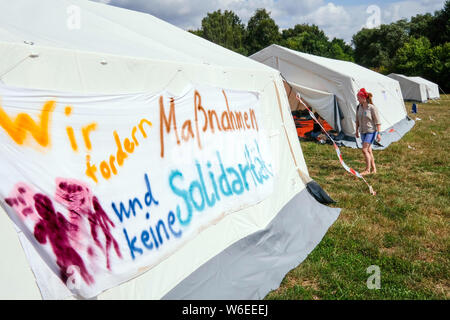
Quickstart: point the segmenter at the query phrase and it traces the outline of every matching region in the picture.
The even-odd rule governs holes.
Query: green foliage
[[[201,30],[190,30],[190,32],[224,47],[244,55],[250,55],[273,44],[278,44],[297,51],[330,58],[354,62],[383,74],[388,74],[392,72],[401,73],[412,76],[421,76],[439,84],[446,91],[450,91],[450,0],[446,0],[443,10],[437,11],[433,14],[419,14],[408,20],[404,19],[372,29],[363,28],[352,37],[352,47],[343,40],[335,38],[330,41],[324,32],[317,25],[299,24],[280,32],[279,27],[264,8],[256,10],[246,27],[234,12],[227,10],[223,11],[219,10],[208,14],[202,21]]]
[[[208,13],[206,17],[202,21],[202,26],[200,30],[192,31],[191,32],[208,40],[224,47],[242,54],[246,54],[247,53],[244,47],[245,32],[246,34],[245,26],[234,12],[226,10],[222,13],[220,9],[212,13]]]
[[[424,37],[417,38],[411,37],[396,53],[392,70],[398,73],[402,73],[411,76],[420,75],[431,80],[434,80],[446,89],[448,89],[450,70],[450,42],[446,42],[445,44],[432,47],[429,39]]]
[[[442,10],[435,12],[434,18],[431,22],[430,25],[429,37],[432,45],[439,45],[444,44],[450,41],[450,0],[447,0]]]
[[[283,40],[282,45],[295,50],[316,55],[325,55],[328,51],[329,43],[328,38],[323,31],[319,29],[316,25],[299,24],[291,29],[283,30],[282,35]]]
[[[307,32],[302,32],[304,33],[289,38],[285,40],[282,45],[288,48],[298,51],[322,56],[328,54],[328,40],[322,41],[316,39]]]
[[[258,9],[250,19],[246,27],[235,13],[227,10],[223,12],[220,10],[210,13],[202,20],[202,27],[198,30],[189,30],[189,32],[244,55],[250,55],[272,44],[278,44],[297,51],[303,52],[326,57],[354,62],[353,54],[353,48],[343,40],[335,38],[330,42],[324,31],[315,25],[298,24],[291,28],[284,30],[280,33],[279,28],[275,21],[270,17],[270,13],[263,9]]]
[[[299,24],[293,27],[282,31],[282,36],[281,45],[288,48],[298,51],[315,55],[327,57],[335,59],[350,61],[354,61],[353,56],[353,50],[350,45],[346,44],[344,40],[335,38],[330,42],[326,35],[317,25]]]
[[[259,51],[272,44],[277,43],[280,39],[279,27],[275,22],[270,16],[270,12],[268,12],[264,9],[257,9],[254,15],[249,19],[247,27],[246,45],[246,49],[250,55]]]
[[[350,45],[346,44],[344,40],[336,38],[334,38],[331,42],[329,48],[329,52],[328,57],[335,59],[349,61],[354,62],[354,51],[352,47]]]
[[[446,42],[450,42],[450,1],[447,0],[442,10],[436,11],[433,15],[429,13],[422,15],[420,14],[413,17],[409,23],[409,35],[416,38],[425,37],[429,39],[432,46],[436,46],[445,44]]]
[[[387,25],[382,25],[376,29],[363,29],[353,36],[354,54],[355,61],[364,66],[386,74],[392,72],[401,73],[411,76],[421,76],[439,84],[446,91],[450,90],[449,72],[450,38],[450,0],[447,0],[442,10],[436,11],[433,15],[429,13],[412,17],[410,21],[404,19]]]
[[[203,37],[203,33],[201,29],[197,30],[188,30],[188,32],[189,32],[200,37]]]
[[[388,68],[392,67],[392,57],[394,57],[397,51],[409,38],[409,26],[406,20],[400,20],[396,22],[388,25],[381,25],[379,28],[369,29],[364,28],[353,36],[353,43],[355,47],[355,61],[364,66],[370,68],[384,66]]]
[[[428,71],[428,77],[431,79],[436,79],[436,80],[446,92],[450,91],[450,41],[443,44],[435,47],[433,47],[431,55],[432,59],[431,59]]]
[[[411,37],[409,41],[405,42],[403,46],[398,50],[394,60],[394,70],[401,73],[406,73],[412,75],[421,74],[419,73],[423,70],[423,66],[429,62],[431,51],[431,43],[427,38],[423,37],[417,38]]]
[[[319,29],[319,27],[313,24],[314,25],[302,24],[297,24],[292,28],[286,29],[282,31],[282,37],[283,39],[287,39],[293,37],[294,37],[300,34],[307,33],[311,35],[311,36],[319,41],[328,41],[328,38],[323,31]]]
[[[424,36],[422,37],[430,38],[433,33],[431,28],[432,22],[434,19],[433,15],[429,13],[423,15],[419,14],[411,18],[410,24],[409,29],[410,27],[410,33],[409,31],[410,36],[412,36],[418,38]]]

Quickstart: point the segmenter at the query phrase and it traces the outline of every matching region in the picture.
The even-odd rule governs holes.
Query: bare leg
[[[370,146],[369,149],[370,154],[371,158],[371,166],[372,168],[371,173],[376,174],[377,172],[376,166],[375,164],[375,160],[374,158],[372,146]]]
[[[370,173],[371,167],[371,155],[369,150],[370,146],[369,143],[365,143],[364,142],[362,151],[365,158],[366,166],[365,170],[360,174],[362,175],[366,175]]]

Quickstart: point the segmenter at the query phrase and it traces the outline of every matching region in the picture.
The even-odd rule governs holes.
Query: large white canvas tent
[[[390,73],[389,77],[398,81],[399,81],[401,88],[404,101],[405,100],[409,100],[422,102],[426,102],[428,99],[427,87],[425,83],[418,81],[406,76],[398,74]]]
[[[386,147],[392,142],[400,139],[413,126],[413,121],[408,120],[399,82],[351,62],[326,58],[299,52],[276,45],[272,45],[254,54],[249,58],[265,64],[280,71],[291,87],[312,107],[337,131],[342,131],[346,136],[355,136],[355,116],[358,103],[356,95],[360,88],[364,88],[373,94],[374,103],[378,108],[381,117],[382,145]]]
[[[435,83],[421,77],[415,76],[411,77],[408,78],[410,78],[425,85],[426,86],[427,98],[430,99],[439,99],[440,97],[438,84]]]
[[[399,81],[402,90],[403,98],[406,100],[410,100],[414,101],[425,102],[430,99],[440,99],[439,90],[439,86],[435,83],[432,82],[421,77],[409,77],[404,75],[392,73],[387,76],[398,81]]]
[[[190,93],[185,88],[207,88],[205,92],[216,92],[215,87],[228,92],[231,106],[241,96],[244,103],[258,101],[255,112],[259,114],[264,133],[258,134],[259,139],[266,141],[274,172],[273,187],[264,198],[262,193],[254,193],[255,200],[249,206],[231,202],[227,214],[218,210],[209,212],[218,218],[202,227],[188,239],[153,264],[145,265],[130,277],[127,268],[113,270],[117,276],[114,281],[101,283],[98,299],[261,299],[271,290],[277,288],[285,274],[306,258],[338,216],[340,210],[320,205],[308,192],[305,185],[307,169],[297,137],[282,79],[278,71],[197,37],[149,15],[83,0],[0,1],[0,104],[2,108],[0,132],[0,213],[0,299],[72,298],[74,294],[58,277],[57,268],[62,262],[53,263],[52,249],[39,232],[43,227],[28,231],[17,217],[9,190],[20,176],[41,192],[34,195],[36,210],[42,210],[42,194],[52,197],[46,186],[55,184],[50,178],[56,172],[70,173],[75,159],[84,158],[85,154],[58,149],[51,152],[14,144],[14,132],[7,131],[7,118],[19,113],[30,113],[33,120],[38,117],[33,112],[34,102],[53,97],[58,101],[72,101],[73,107],[100,121],[113,118],[109,113],[115,113],[114,125],[128,125],[130,115],[121,111],[132,110],[142,97],[151,102],[154,93],[169,92],[182,103]],[[107,197],[124,195],[138,188],[139,184],[122,178],[123,185],[109,188],[97,188],[87,177],[75,177]],[[57,113],[49,128],[58,129],[58,121],[83,115],[76,111],[72,116],[69,104],[64,111]],[[54,151],[60,161],[48,166],[36,166],[37,159],[53,156]],[[54,145],[59,145],[71,127],[62,127],[62,135],[53,139]],[[101,203],[110,219],[119,224],[108,203]],[[102,171],[104,178],[111,174],[105,161]],[[160,174],[165,168],[150,170],[150,176]],[[172,212],[168,219],[169,227],[176,223]],[[122,259],[132,260],[126,250],[122,250]],[[143,243],[149,239],[149,233],[142,232]],[[152,190],[157,193],[159,185],[152,181]],[[132,175],[134,168],[128,166],[125,170]],[[183,161],[189,162],[194,160],[185,155]],[[112,255],[113,262],[121,261],[116,255]],[[107,147],[109,139],[99,141]],[[77,109],[78,104],[85,105],[86,109]],[[68,208],[58,205],[61,212]],[[152,152],[143,154],[152,158]]]

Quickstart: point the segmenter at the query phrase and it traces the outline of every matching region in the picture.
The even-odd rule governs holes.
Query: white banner
[[[173,97],[168,91],[157,94],[97,95],[80,95],[10,87],[0,84],[0,202],[10,217],[33,245],[41,257],[73,293],[88,298],[138,275],[156,265],[203,229],[218,221],[226,215],[260,202],[273,192],[274,173],[261,113],[258,94],[207,87],[192,88],[180,97]]]

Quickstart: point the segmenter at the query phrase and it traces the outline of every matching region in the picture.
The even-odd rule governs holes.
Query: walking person
[[[363,146],[362,150],[366,164],[366,169],[360,174],[363,175],[374,174],[377,172],[372,147],[374,141],[380,142],[382,137],[378,134],[381,130],[381,124],[378,111],[373,102],[373,95],[363,88],[358,92],[357,97],[359,104],[357,108],[356,121],[356,138],[362,137],[361,138]]]

